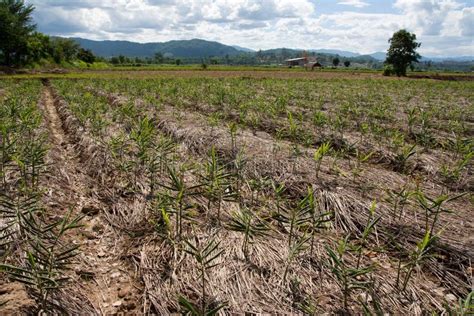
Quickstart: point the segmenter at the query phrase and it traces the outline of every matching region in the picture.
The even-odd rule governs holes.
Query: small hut
[[[291,68],[291,67],[298,66],[304,67],[308,62],[308,58],[306,57],[301,57],[299,58],[294,58],[285,60],[286,65]]]
[[[287,66],[290,68],[297,66],[306,68],[306,70],[313,70],[316,68],[322,69],[322,65],[319,63],[315,57],[308,57],[304,56],[306,57],[294,58],[285,60]]]

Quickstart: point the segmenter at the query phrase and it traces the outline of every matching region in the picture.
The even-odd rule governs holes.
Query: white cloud
[[[461,32],[461,35],[464,36],[471,37],[472,41],[474,37],[474,7],[470,7],[472,8],[465,8],[462,10],[462,14],[458,25]]]
[[[339,1],[338,4],[343,5],[352,6],[357,8],[361,8],[369,6],[369,3],[365,2],[361,0],[345,0],[343,1]]]
[[[395,7],[400,9],[410,20],[412,28],[416,30],[419,34],[434,36],[440,35],[443,29],[443,26],[449,13],[460,8],[460,4],[453,0],[397,0],[394,5]]]
[[[420,50],[421,54],[440,55],[474,55],[473,32],[474,7],[460,4],[454,0],[395,0],[392,7],[387,7],[384,13],[363,13],[369,1],[359,0],[343,0],[333,3],[332,7],[339,8],[335,3],[346,5],[348,9],[321,14],[314,0],[137,0],[29,0],[37,8],[34,14],[35,20],[41,31],[54,35],[77,36],[93,39],[114,39],[144,42],[153,42],[180,39],[201,38],[256,49],[287,47],[309,49],[316,48],[332,48],[367,53],[378,51],[385,51],[388,47],[388,40],[394,32],[401,28],[405,28],[417,34],[418,40],[422,42]],[[357,12],[351,12],[352,8],[357,8]]]

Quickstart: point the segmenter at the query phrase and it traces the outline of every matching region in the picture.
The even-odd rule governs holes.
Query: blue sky
[[[283,47],[309,49],[338,49],[363,53],[386,51],[388,38],[401,27],[415,33],[422,44],[420,51],[424,56],[451,56],[474,55],[474,0],[302,0],[125,0],[26,0],[36,7],[34,17],[40,31],[51,35],[76,36],[92,39],[127,40],[141,42],[153,42],[180,39],[199,38],[256,49]]]

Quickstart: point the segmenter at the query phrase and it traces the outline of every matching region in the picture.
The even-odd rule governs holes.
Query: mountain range
[[[122,55],[129,57],[154,57],[156,53],[160,53],[167,57],[198,58],[205,58],[211,56],[217,56],[221,57],[227,55],[231,56],[241,54],[244,48],[239,49],[216,42],[202,40],[198,39],[186,40],[177,40],[159,43],[139,43],[127,41],[97,41],[79,38],[70,38],[76,41],[82,47],[86,49],[90,49],[95,55],[103,57],[109,57]]]
[[[222,44],[218,42],[199,39],[183,40],[175,40],[166,42],[146,43],[139,43],[128,41],[109,41],[111,40],[98,41],[80,38],[70,38],[75,41],[82,47],[86,49],[90,49],[95,55],[103,57],[109,57],[122,55],[129,57],[154,57],[156,53],[161,53],[164,57],[187,58],[201,58],[216,57],[235,56],[245,54],[254,54],[259,53],[254,50],[236,45],[232,46]],[[330,49],[309,49],[308,52],[327,55],[337,55],[341,57],[370,59],[371,57],[374,61],[384,61],[386,56],[385,52],[377,52],[370,54],[361,54],[349,51]],[[474,56],[462,56],[458,57],[422,57],[422,61],[428,61],[430,60],[434,62],[451,61],[467,62],[474,61]],[[275,49],[260,51],[258,52],[282,52],[284,48]],[[299,49],[285,49],[294,53],[303,50]]]

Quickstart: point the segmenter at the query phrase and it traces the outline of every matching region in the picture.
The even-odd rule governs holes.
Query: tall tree
[[[335,68],[336,67],[339,65],[340,61],[341,60],[337,57],[333,58],[332,62]]]
[[[407,31],[403,29],[398,31],[393,34],[392,38],[389,39],[390,46],[388,50],[387,57],[385,63],[392,65],[393,69],[397,76],[406,76],[406,71],[408,66],[412,65],[413,62],[417,62],[421,56],[415,50],[420,47],[421,43],[416,42],[416,35]]]
[[[95,63],[93,62],[97,59],[96,58],[92,52],[91,50],[87,49],[80,48],[78,51],[77,56],[78,59],[90,64]]]
[[[34,9],[33,5],[26,5],[23,0],[0,0],[0,62],[7,66],[15,66],[23,64],[28,54],[28,41],[30,36],[36,27],[32,20],[32,16],[31,15]]]
[[[33,63],[38,62],[51,56],[52,52],[51,42],[49,36],[43,34],[38,32],[33,32],[29,38],[28,43],[28,49],[27,58],[25,64],[29,64]]]
[[[76,56],[80,47],[74,40],[65,38],[52,38],[51,43],[53,49],[52,56],[55,62],[59,64],[61,61],[65,61],[69,62],[73,60]]]

